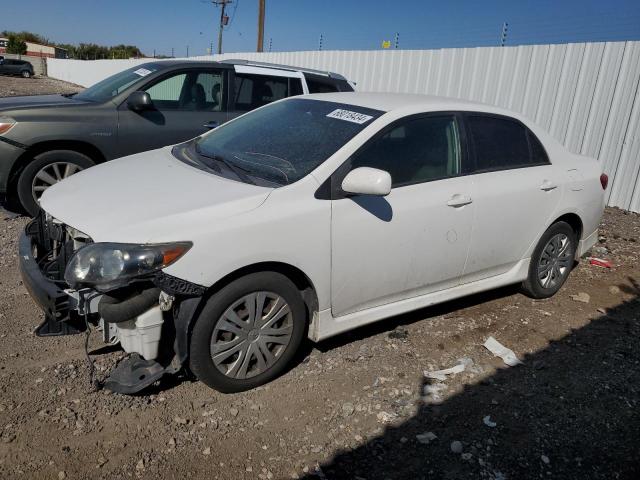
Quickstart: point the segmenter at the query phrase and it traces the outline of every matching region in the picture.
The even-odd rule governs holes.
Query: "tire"
[[[30,71],[28,70],[24,70],[21,72],[21,76],[24,78],[30,78],[32,76]]]
[[[282,374],[294,357],[302,342],[306,331],[307,322],[305,305],[298,289],[286,276],[275,272],[259,272],[239,278],[223,288],[208,299],[196,322],[191,335],[189,366],[196,377],[210,387],[224,393],[232,393],[248,390],[262,385]],[[261,301],[252,302],[254,296],[265,301],[259,321],[267,321],[263,326],[252,324],[250,312],[245,302],[248,297],[254,305]],[[284,335],[261,335],[267,329]],[[262,349],[266,347],[271,355],[271,362]],[[228,312],[236,312],[234,323],[228,319],[234,316]],[[286,345],[279,342],[285,342],[286,331],[290,331]],[[275,299],[274,295],[284,302],[284,306]],[[242,328],[238,328],[238,320],[243,322]],[[272,329],[269,324],[277,317]],[[235,329],[237,333],[231,333],[227,328]],[[266,339],[277,339],[275,344]],[[258,362],[258,354],[262,358],[262,362]],[[216,359],[214,363],[214,350]]]
[[[523,293],[532,298],[537,299],[550,298],[560,289],[567,279],[574,265],[577,242],[575,233],[571,226],[565,222],[561,221],[549,227],[542,236],[537,245],[531,258],[528,276],[522,286]]]
[[[28,163],[19,176],[16,191],[21,204],[28,214],[35,216],[39,209],[38,198],[47,187],[77,172],[95,165],[94,161],[87,156],[78,152],[69,150],[54,150],[38,154],[32,161]],[[36,178],[40,173],[47,181]],[[42,172],[49,176],[44,176]]]

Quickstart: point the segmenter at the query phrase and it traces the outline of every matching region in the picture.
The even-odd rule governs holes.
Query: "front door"
[[[126,101],[119,107],[118,114],[119,121],[118,136],[120,155],[126,155],[183,142],[206,132],[211,128],[224,123],[227,119],[227,110],[224,103],[225,71],[205,68],[171,72],[140,89],[150,94],[154,108],[146,111],[136,112],[129,109]]]
[[[468,178],[459,175],[464,157],[460,142],[457,116],[452,114],[430,114],[410,117],[397,122],[386,128],[352,157],[350,169],[365,166],[387,170],[392,176],[392,192],[385,197],[355,196],[332,200],[332,314],[337,316],[456,286],[463,271],[469,247],[473,214],[472,185]]]

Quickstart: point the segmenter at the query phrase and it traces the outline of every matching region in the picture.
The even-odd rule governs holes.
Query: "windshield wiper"
[[[249,184],[256,185],[256,182],[249,177],[246,172],[250,172],[250,170],[247,170],[240,167],[218,155],[211,155],[203,153],[196,143],[196,152],[201,156],[221,163],[234,173],[239,179]]]
[[[75,92],[71,93],[61,94],[61,96],[68,98],[70,98],[78,94],[78,92]]]

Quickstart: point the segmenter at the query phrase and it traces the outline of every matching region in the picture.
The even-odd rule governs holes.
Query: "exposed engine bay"
[[[160,271],[130,279],[123,285],[110,285],[106,288],[73,288],[65,279],[64,274],[71,258],[78,250],[94,243],[89,236],[41,212],[27,227],[20,241],[21,270],[25,284],[36,301],[45,312],[45,320],[34,332],[39,336],[54,336],[80,334],[94,328],[101,332],[103,341],[112,345],[119,344],[128,356],[116,366],[104,383],[104,387],[113,391],[126,394],[136,393],[152,384],[165,374],[174,374],[180,371],[187,356],[189,326],[205,288],[167,275]]]

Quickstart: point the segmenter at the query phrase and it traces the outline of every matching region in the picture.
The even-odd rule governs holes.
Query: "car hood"
[[[83,105],[91,103],[74,99],[73,97],[69,98],[61,95],[33,95],[31,96],[21,96],[0,98],[0,110],[1,111],[48,107],[54,107],[76,105]]]
[[[41,207],[56,219],[87,234],[95,241],[142,243],[183,239],[189,236],[184,228],[202,228],[203,224],[230,217],[259,207],[273,189],[244,183],[228,179],[191,166],[175,158],[171,153],[171,146],[114,160],[78,173],[46,190],[41,199]]]

